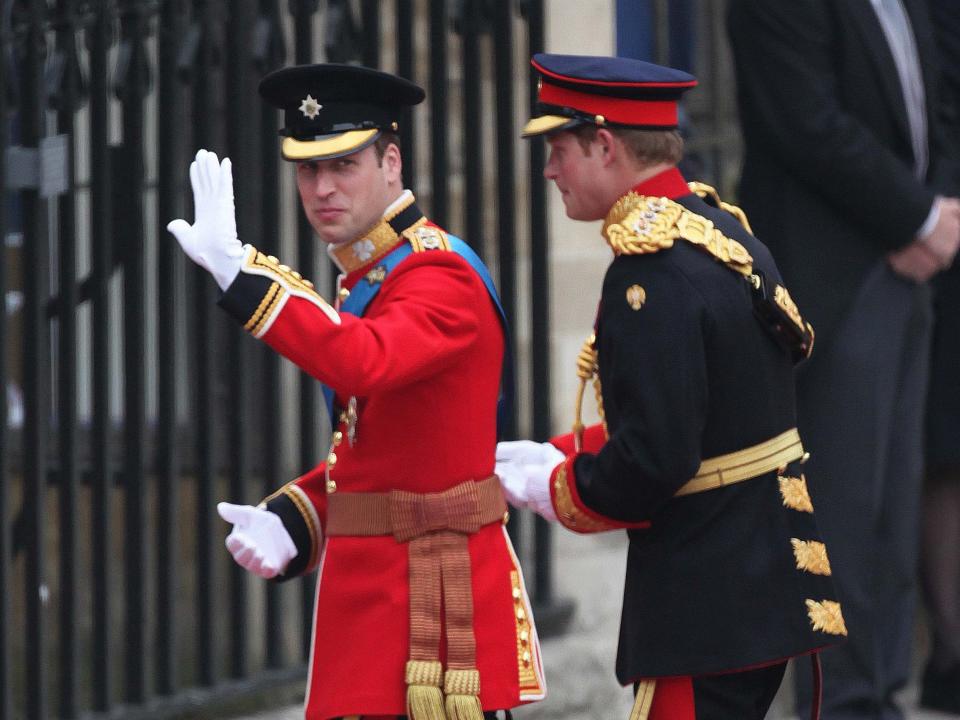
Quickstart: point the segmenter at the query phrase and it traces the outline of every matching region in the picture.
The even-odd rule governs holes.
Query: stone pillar
[[[566,217],[560,194],[552,183],[548,183],[548,211],[550,240],[552,387],[554,433],[567,432],[572,425],[575,394],[578,384],[575,369],[576,358],[583,341],[592,330],[604,272],[612,256],[600,233],[600,224],[573,221]],[[613,55],[615,51],[615,0],[582,0],[576,3],[562,2],[547,3],[546,32],[547,52],[588,55]],[[592,389],[588,389],[584,404],[584,421],[588,424],[597,420]]]

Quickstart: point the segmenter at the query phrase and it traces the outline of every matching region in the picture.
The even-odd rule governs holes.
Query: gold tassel
[[[483,720],[483,711],[478,696],[468,695],[448,695],[445,700],[446,706],[446,716],[447,720]]]
[[[445,675],[444,690],[446,697],[446,720],[483,720],[483,711],[479,700],[480,680],[479,671],[475,669],[469,670],[448,670]]]
[[[410,720],[446,720],[441,684],[443,675],[442,664],[438,661],[411,661],[407,662],[406,669],[407,699],[407,715]]]

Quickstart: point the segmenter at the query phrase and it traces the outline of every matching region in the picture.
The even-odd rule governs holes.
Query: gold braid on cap
[[[582,408],[585,389],[588,382],[593,381],[598,412],[606,434],[606,423],[602,397],[602,389],[598,371],[598,352],[595,346],[596,340],[595,333],[591,333],[584,343],[577,357],[577,375],[579,379],[579,385],[575,405],[575,416],[573,428],[575,452],[582,451],[584,427],[582,420]]]

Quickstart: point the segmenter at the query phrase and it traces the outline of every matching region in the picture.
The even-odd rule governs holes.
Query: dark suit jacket
[[[931,163],[926,181],[916,180],[907,115],[894,61],[870,0],[731,0],[727,22],[737,70],[738,95],[745,150],[739,197],[758,237],[770,247],[801,310],[816,329],[821,349],[850,303],[868,269],[887,253],[910,242],[926,218],[938,190],[947,190],[954,172],[945,149],[948,143],[939,119],[938,74],[933,32],[925,0],[903,0],[913,27],[925,82]]]
[[[957,359],[960,353],[960,263],[955,263],[953,267],[935,280],[935,321],[927,420],[927,463],[930,471],[936,473],[948,471],[955,475],[960,467],[960,443],[956,442],[960,434],[960,378],[957,373]],[[942,120],[946,130],[954,137],[955,160],[960,163],[960,61],[960,2],[956,0],[929,0],[941,62],[943,102]]]

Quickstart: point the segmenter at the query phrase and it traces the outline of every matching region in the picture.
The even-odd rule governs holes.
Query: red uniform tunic
[[[298,274],[249,248],[243,270],[221,301],[250,331],[336,392],[335,432],[328,460],[280,490],[266,504],[282,517],[300,552],[285,572],[288,577],[320,567],[305,717],[317,720],[348,715],[406,714],[404,669],[409,649],[408,547],[391,537],[323,537],[328,492],[384,492],[399,489],[420,493],[441,492],[465,481],[483,479],[493,474],[496,439],[496,409],[505,339],[497,311],[480,277],[464,258],[446,249],[445,234],[424,220],[410,198],[362,239],[335,247],[331,254],[346,274],[340,277],[341,298],[361,282],[382,284],[361,318],[342,312],[324,302]],[[469,538],[477,666],[481,680],[479,697],[484,710],[508,708],[545,696],[537,637],[519,565],[501,521],[483,527]],[[385,276],[379,261],[402,242],[412,243],[415,251]]]

